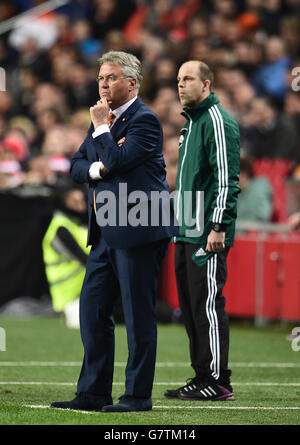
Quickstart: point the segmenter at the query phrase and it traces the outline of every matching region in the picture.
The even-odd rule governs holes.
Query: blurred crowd
[[[142,98],[160,118],[164,133],[164,152],[170,189],[174,190],[177,167],[178,137],[184,121],[177,95],[176,78],[179,65],[190,58],[205,61],[215,73],[214,90],[223,106],[238,120],[241,132],[241,155],[251,161],[262,158],[282,158],[291,162],[290,177],[300,178],[300,2],[296,0],[70,0],[66,5],[40,16],[26,17],[15,27],[0,34],[0,65],[5,71],[5,91],[0,91],[0,193],[17,188],[46,186],[54,188],[67,183],[71,157],[81,145],[90,124],[89,107],[99,99],[96,78],[98,71],[97,60],[103,52],[110,50],[131,51],[143,61],[144,78],[140,92]],[[0,23],[44,2],[39,0],[12,0],[8,2],[0,0]]]

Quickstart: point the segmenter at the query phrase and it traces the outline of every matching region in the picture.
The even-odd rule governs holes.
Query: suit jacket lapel
[[[141,99],[138,96],[137,98],[133,103],[118,119],[111,129],[111,134],[112,132],[113,137],[117,137],[118,134],[122,132],[123,128],[127,126],[127,123],[130,118],[138,109],[143,103]]]

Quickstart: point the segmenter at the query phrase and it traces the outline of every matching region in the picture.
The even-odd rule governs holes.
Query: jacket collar
[[[135,113],[136,111],[143,103],[140,97],[138,95],[136,99],[129,107],[128,107],[120,117],[119,120],[122,120],[122,118],[126,117],[126,118]]]
[[[111,112],[115,115],[116,121],[117,121],[122,114],[132,105],[137,98],[137,96],[136,96],[133,98],[132,99]]]
[[[131,115],[135,113],[137,110],[143,103],[140,97],[138,96],[134,102],[121,114],[113,126],[112,125],[111,131],[112,133],[116,133],[122,125],[126,124]]]
[[[205,100],[198,105],[194,107],[186,107],[184,108],[182,113],[180,113],[186,117],[189,117],[193,119],[195,119],[200,116],[203,112],[219,102],[219,100],[215,93],[211,93]]]

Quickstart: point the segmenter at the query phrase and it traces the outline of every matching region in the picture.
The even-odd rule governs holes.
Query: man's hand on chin
[[[103,97],[102,99],[98,100],[96,104],[94,106],[90,107],[90,113],[91,119],[95,129],[99,126],[107,123],[110,108],[106,99],[106,98]]]

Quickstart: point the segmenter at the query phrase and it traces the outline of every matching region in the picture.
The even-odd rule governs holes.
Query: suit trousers
[[[225,297],[221,294],[227,278],[227,265],[226,260],[229,248],[216,253],[202,266],[196,265],[192,259],[192,255],[201,245],[181,242],[177,242],[175,249],[175,269],[179,300],[183,318],[189,341],[191,364],[197,375],[204,381],[211,381],[229,385],[231,372],[228,368],[229,336],[229,321],[225,309]]]
[[[113,311],[117,299],[121,295],[126,328],[129,354],[126,369],[126,381],[125,394],[136,397],[147,398],[151,396],[154,377],[157,340],[157,329],[155,313],[155,302],[161,261],[167,249],[169,239],[165,239],[142,246],[126,249],[113,249],[108,246],[101,235],[91,249],[87,262],[86,273],[82,288],[80,299],[80,324],[81,336],[84,348],[84,358],[77,386],[77,393],[85,393],[100,396],[111,395],[112,391],[114,364],[114,330]]]

